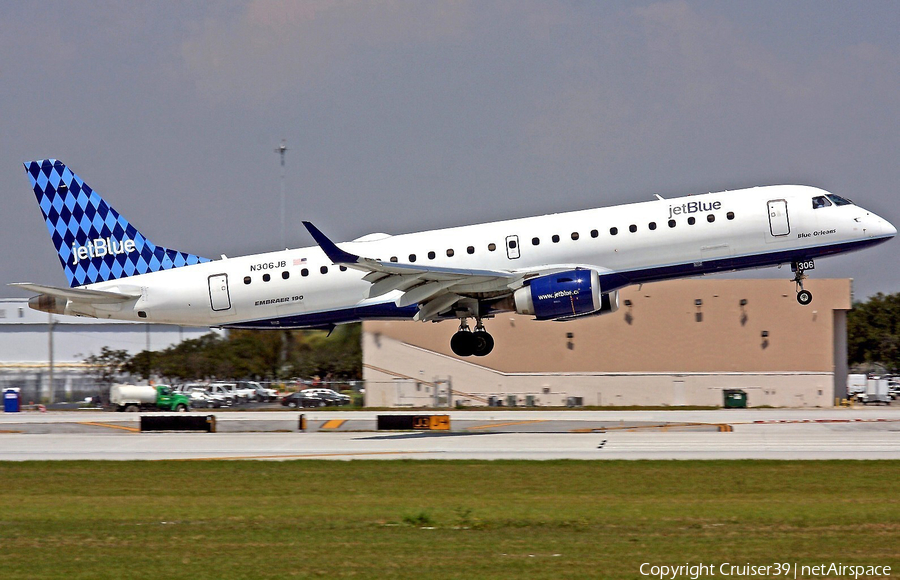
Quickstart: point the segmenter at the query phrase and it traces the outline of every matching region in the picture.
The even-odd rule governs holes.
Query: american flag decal
[[[293,259],[293,265],[296,266],[304,263],[308,260],[305,257],[303,258]]]

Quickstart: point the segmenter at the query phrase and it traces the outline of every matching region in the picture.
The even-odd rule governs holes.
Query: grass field
[[[0,578],[132,579],[345,578],[579,578],[641,578],[639,564],[723,563],[762,564],[781,562],[892,565],[895,576],[900,569],[900,505],[897,489],[900,462],[827,462],[723,461],[711,462],[518,462],[432,461],[276,462],[0,462]]]

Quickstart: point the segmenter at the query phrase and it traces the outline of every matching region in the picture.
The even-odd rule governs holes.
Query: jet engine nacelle
[[[531,280],[529,284],[517,290],[514,294],[515,311],[521,314],[534,315],[537,320],[557,320],[613,312],[618,309],[618,292],[602,295],[599,280],[599,274],[595,270],[577,269],[538,277]]]

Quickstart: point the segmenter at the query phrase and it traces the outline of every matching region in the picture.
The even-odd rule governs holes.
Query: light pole
[[[48,352],[49,374],[49,380],[47,400],[49,405],[54,402],[54,339],[53,332],[56,321],[55,321],[52,313],[48,313]]]
[[[281,143],[274,151],[280,155],[281,174],[280,193],[280,213],[281,235],[281,248],[287,249],[286,242],[286,213],[285,190],[285,154],[288,149],[284,138]]]

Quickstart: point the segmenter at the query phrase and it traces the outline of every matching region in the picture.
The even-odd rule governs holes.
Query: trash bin
[[[4,412],[10,413],[11,412],[20,412],[20,388],[8,388],[3,390]]]
[[[747,394],[744,390],[738,389],[724,389],[724,408],[747,408]]]

